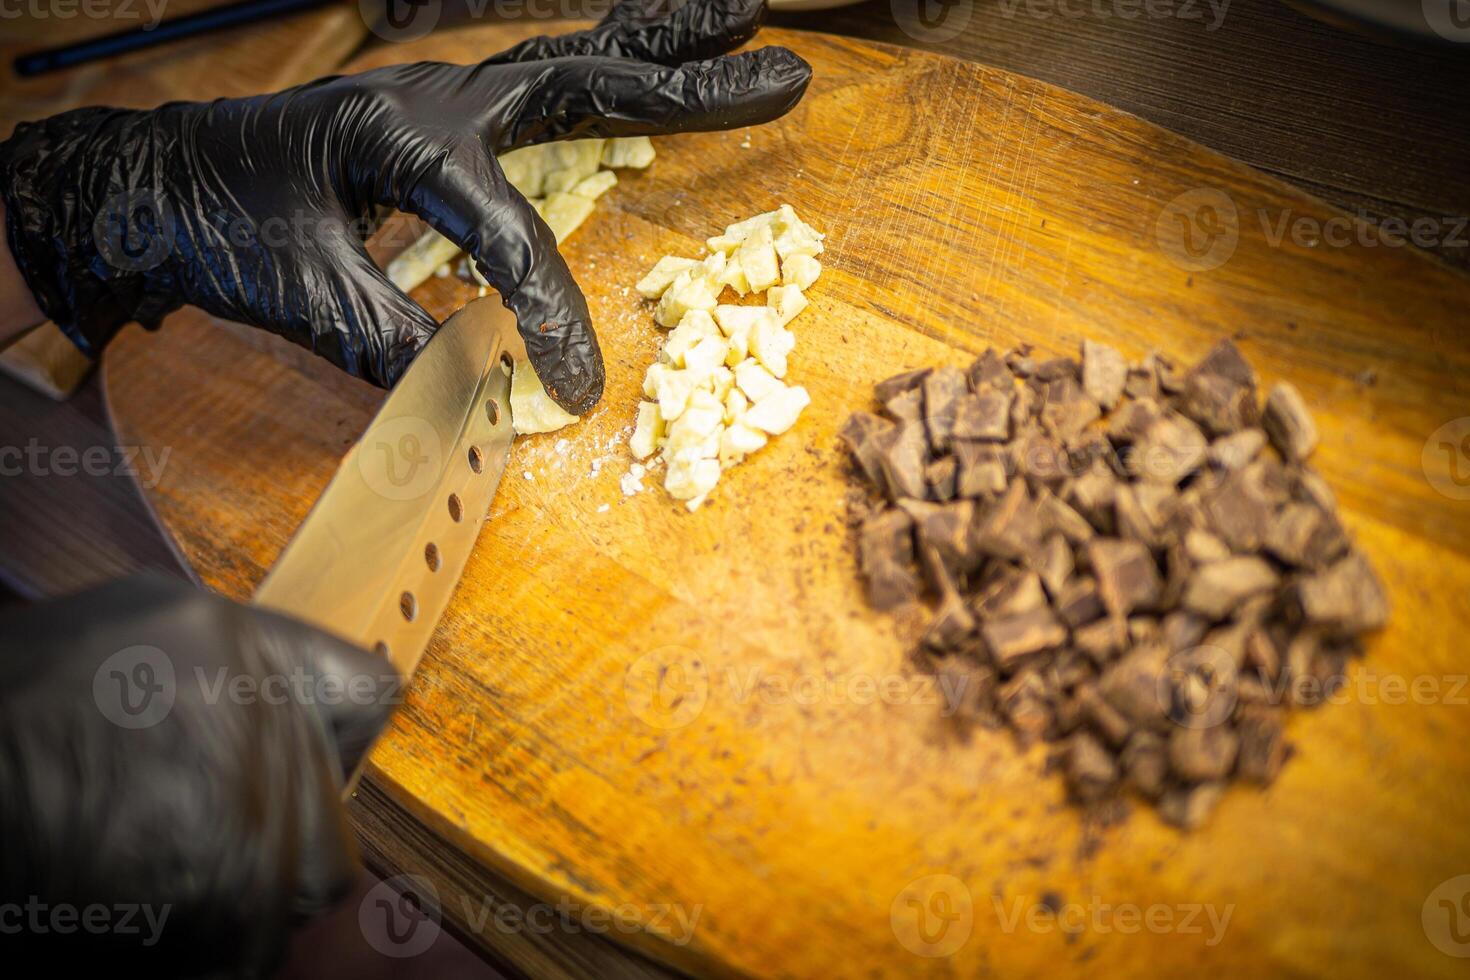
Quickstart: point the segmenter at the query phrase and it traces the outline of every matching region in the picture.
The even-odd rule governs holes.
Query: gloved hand
[[[385,722],[402,686],[388,662],[291,619],[234,603],[171,580],[142,577],[0,617],[0,911],[0,948],[32,946],[49,966],[109,963],[129,975],[188,976],[227,967],[232,976],[259,973],[276,963],[293,920],[323,909],[355,884],[357,857],[339,799],[345,779]],[[100,928],[82,928],[81,913],[94,905],[106,908]]]
[[[765,13],[765,0],[693,0],[666,17],[646,16],[650,9],[668,10],[668,0],[626,0],[597,28],[564,37],[532,40],[474,66],[420,63],[325,79],[272,95],[207,103],[173,103],[151,111],[86,108],[20,127],[0,149],[0,176],[10,247],[42,310],[92,356],[130,319],[152,326],[183,303],[280,333],[381,386],[392,385],[436,328],[435,320],[388,281],[362,248],[375,204],[415,213],[467,251],[517,319],[532,363],[552,397],[570,412],[583,413],[599,400],[603,384],[602,360],[585,301],[544,222],[503,176],[494,156],[514,148],[553,140],[729,129],[775,119],[793,107],[805,91],[811,69],[791,51],[775,46],[734,56],[712,57],[751,39]]]

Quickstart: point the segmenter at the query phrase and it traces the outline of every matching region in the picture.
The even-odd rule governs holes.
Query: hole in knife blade
[[[374,651],[383,658],[389,658],[390,654],[390,650],[388,645],[386,642],[379,640],[374,646]]]
[[[425,548],[425,559],[429,569],[432,571],[438,571],[441,565],[441,560],[439,550],[434,542],[428,542]]]
[[[487,417],[492,425],[498,425],[500,417],[500,410],[496,399],[488,399],[485,406]]]
[[[483,453],[478,446],[471,446],[468,452],[468,456],[469,464],[474,473],[479,474],[483,471],[484,458]]]
[[[500,356],[500,363],[503,369],[508,375],[512,373],[514,362],[512,356],[507,352],[502,352]]]
[[[415,618],[416,612],[416,600],[412,593],[406,591],[402,593],[400,600],[400,609],[405,620],[411,622]]]
[[[448,507],[449,513],[453,521],[460,522],[462,518],[462,505],[460,500],[456,494],[451,493],[448,498]]]

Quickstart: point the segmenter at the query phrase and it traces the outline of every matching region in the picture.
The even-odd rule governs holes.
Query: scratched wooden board
[[[1470,512],[1427,482],[1422,450],[1441,423],[1470,414],[1467,280],[1411,249],[1307,246],[1269,237],[1281,215],[1324,222],[1335,213],[1300,193],[1123,113],[1018,76],[938,57],[813,34],[767,31],[760,41],[794,46],[816,69],[810,94],[787,119],[750,131],[663,139],[651,170],[624,176],[563,250],[589,298],[609,364],[605,399],[576,429],[520,441],[459,590],[371,768],[372,786],[417,815],[445,848],[550,898],[643,911],[644,930],[624,938],[676,966],[701,973],[794,975],[1094,973],[1104,975],[1452,976],[1462,967],[1430,942],[1420,917],[1436,885],[1470,869],[1470,713],[1458,688],[1464,595],[1470,587]],[[1298,753],[1270,790],[1232,788],[1205,830],[1181,836],[1143,806],[1115,826],[1093,825],[1070,807],[1041,747],[1021,752],[1003,731],[956,738],[905,665],[918,617],[895,619],[866,610],[843,522],[844,465],[835,430],[880,378],[907,366],[967,362],[990,343],[1074,352],[1083,336],[1190,360],[1233,335],[1267,382],[1291,379],[1316,411],[1323,438],[1315,462],[1339,493],[1347,522],[1391,589],[1396,616],[1355,670],[1346,702],[1294,715],[1288,731]],[[153,337],[131,330],[106,358],[111,405],[124,440],[173,447],[173,462],[152,495],[163,521],[209,585],[243,599],[262,577],[378,402],[377,393],[314,362],[279,356],[186,314]],[[656,488],[625,499],[619,488],[640,380],[660,341],[648,308],[628,287],[662,253],[694,254],[712,230],[787,200],[827,235],[826,270],[799,320],[790,376],[814,398],[798,426],[725,477],[705,508],[691,516]],[[1168,202],[1201,189],[1229,195],[1238,228],[1221,265],[1188,271]],[[520,35],[480,27],[378,51],[363,65],[423,57],[465,62]],[[450,280],[432,280],[416,295],[441,318],[474,292]],[[1432,703],[1408,703],[1376,680],[1388,676],[1440,684]],[[1061,923],[1033,906],[1062,903]],[[1113,918],[1120,905],[1152,919]]]

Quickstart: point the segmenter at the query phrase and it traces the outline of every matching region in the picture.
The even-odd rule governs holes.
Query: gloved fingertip
[[[585,324],[575,324],[564,328],[547,330],[539,329],[526,336],[528,357],[549,396],[567,412],[580,416],[591,410],[601,398],[605,382],[605,371],[602,355],[594,332]]]
[[[800,91],[804,91],[812,76],[812,66],[796,52],[784,47],[773,46],[760,49],[753,53],[760,64],[760,72],[762,79],[775,87]]]

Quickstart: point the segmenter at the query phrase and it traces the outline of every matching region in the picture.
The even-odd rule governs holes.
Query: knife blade
[[[524,353],[512,315],[494,295],[471,302],[442,325],[386,399],[253,596],[252,603],[291,615],[386,657],[407,685],[462,574],[508,461],[513,436],[509,396],[513,358]]]

